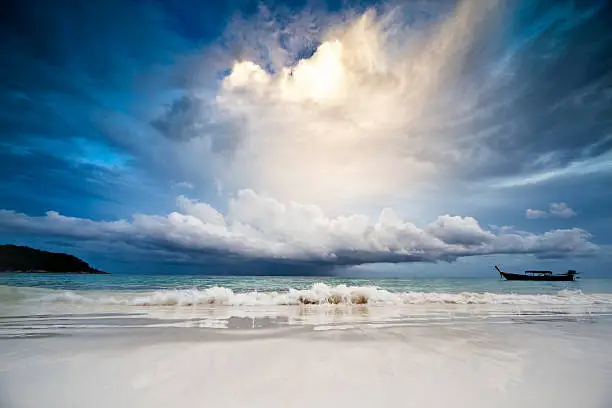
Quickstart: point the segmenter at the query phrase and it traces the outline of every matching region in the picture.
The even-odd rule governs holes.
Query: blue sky
[[[339,274],[476,276],[489,274],[494,263],[519,270],[540,267],[583,270],[591,275],[608,276],[612,266],[612,33],[608,28],[612,10],[607,1],[519,1],[463,2],[440,0],[406,2],[328,1],[245,1],[167,1],[13,2],[4,9],[0,29],[3,63],[0,69],[0,233],[2,241],[73,253],[110,272]]]

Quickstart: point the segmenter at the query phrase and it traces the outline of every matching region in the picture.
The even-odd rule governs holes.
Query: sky
[[[172,273],[395,276],[490,276],[496,263],[509,270],[539,269],[580,270],[592,276],[612,276],[612,32],[612,4],[604,0],[563,0],[249,1],[40,1],[9,1],[0,17],[0,217],[0,241],[75,254],[98,268],[115,273]]]

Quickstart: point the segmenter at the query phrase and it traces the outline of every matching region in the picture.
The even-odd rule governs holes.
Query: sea
[[[0,407],[300,407],[559,407],[612,408],[612,279],[583,278],[575,282],[512,282],[491,278],[439,279],[355,279],[341,278],[126,275],[0,274]]]

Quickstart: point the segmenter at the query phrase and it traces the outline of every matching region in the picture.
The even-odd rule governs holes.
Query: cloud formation
[[[548,210],[530,209],[526,209],[526,218],[531,219],[546,218],[550,217],[565,218],[570,218],[576,215],[576,212],[564,202],[558,203],[550,203]]]
[[[329,217],[319,207],[292,202],[284,203],[248,190],[242,190],[231,200],[226,214],[222,214],[210,205],[179,196],[177,200],[178,211],[165,216],[135,215],[132,219],[109,222],[69,217],[51,211],[39,218],[9,211],[0,211],[0,229],[24,234],[60,236],[70,240],[121,243],[138,249],[159,250],[171,253],[192,254],[196,260],[198,255],[217,254],[249,260],[254,259],[310,262],[314,264],[351,265],[379,262],[421,262],[452,261],[460,257],[491,254],[532,254],[540,258],[556,258],[570,255],[587,256],[597,252],[598,247],[590,241],[591,235],[579,228],[550,231],[540,235],[501,228],[497,233],[483,229],[475,218],[444,215],[422,228],[401,218],[391,209],[384,209],[377,219],[358,214]]]
[[[205,170],[214,172],[229,192],[248,187],[284,200],[315,203],[326,209],[343,210],[338,203],[379,203],[411,195],[423,188],[458,181],[468,182],[514,177],[513,186],[545,173],[554,177],[575,164],[600,160],[610,149],[608,116],[612,105],[603,90],[612,83],[612,76],[606,66],[612,39],[600,36],[585,50],[582,39],[604,24],[611,10],[605,5],[541,2],[538,12],[521,3],[460,1],[453,7],[413,5],[373,8],[357,17],[351,10],[339,16],[321,15],[310,9],[289,18],[268,9],[262,15],[238,21],[227,28],[233,35],[230,48],[215,47],[214,60],[229,64],[220,85],[194,84],[188,102],[181,98],[153,123],[171,140],[192,140],[182,151],[198,172],[203,163],[216,163]],[[570,61],[581,59],[586,51],[598,62],[578,71]],[[554,81],[560,66],[570,80]]]
[[[436,215],[466,213],[499,225],[511,224],[525,230],[521,211],[534,202],[569,201],[581,209],[580,227],[596,234],[599,245],[610,243],[609,186],[612,174],[611,31],[612,2],[577,2],[569,0],[502,1],[401,1],[345,2],[332,11],[319,2],[286,5],[263,1],[258,8],[242,7],[244,2],[190,2],[188,6],[167,2],[123,2],[115,0],[76,8],[65,2],[50,6],[27,0],[9,6],[0,18],[2,52],[6,61],[0,68],[0,131],[0,208],[15,210],[2,213],[7,240],[19,233],[49,236],[55,231],[69,240],[115,241],[142,254],[164,252],[171,258],[214,252],[242,260],[252,257],[309,262],[347,263],[452,259],[482,253],[531,253],[543,257],[592,253],[591,236],[580,228],[530,234],[511,229],[485,229],[473,218]],[[565,219],[574,214],[570,208],[527,209],[527,218]],[[168,216],[130,215],[135,213],[168,214],[179,191],[210,204],[179,197],[177,212]],[[396,216],[407,213],[414,225]],[[126,218],[115,223],[93,221]]]
[[[379,13],[371,10],[357,17],[341,18],[312,21],[313,14],[301,14],[301,20],[293,20],[289,29],[273,18],[264,25],[242,23],[240,30],[252,34],[256,41],[245,36],[241,41],[240,58],[234,60],[212,98],[209,89],[194,87],[190,95],[179,99],[151,124],[169,140],[188,141],[186,156],[199,155],[200,159],[188,161],[195,164],[215,162],[212,170],[230,192],[247,187],[284,200],[314,203],[323,207],[341,210],[340,203],[365,202],[397,195],[400,188],[405,194],[447,171],[444,161],[435,159],[434,155],[452,148],[453,139],[439,137],[440,118],[453,113],[449,101],[463,71],[470,65],[474,47],[480,47],[479,37],[491,30],[499,12],[498,1],[483,5],[472,2],[462,2],[442,18],[417,30],[403,19],[415,10],[395,8]],[[305,33],[291,40],[302,39],[302,44],[283,47],[282,34]],[[314,44],[311,54],[297,58],[289,51]],[[217,156],[219,146],[232,153],[221,160]],[[464,97],[467,104],[472,98],[467,92]]]

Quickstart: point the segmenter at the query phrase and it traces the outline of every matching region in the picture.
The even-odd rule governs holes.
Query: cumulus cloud
[[[353,265],[376,262],[421,262],[452,261],[460,257],[493,254],[532,254],[542,258],[562,257],[567,255],[586,256],[597,252],[597,246],[590,241],[591,235],[579,228],[550,231],[541,235],[504,229],[496,232],[484,230],[475,218],[444,215],[422,228],[401,218],[391,209],[384,209],[377,219],[358,214],[329,216],[318,206],[279,201],[270,197],[257,194],[251,190],[241,190],[230,202],[227,212],[223,214],[208,204],[180,196],[177,200],[178,211],[165,216],[158,216],[137,214],[132,219],[109,222],[63,216],[55,212],[49,212],[43,217],[34,217],[9,211],[0,211],[0,229],[38,235],[60,236],[77,241],[119,242],[135,248],[197,255],[215,253],[245,259],[298,261],[336,265]]]
[[[571,208],[565,203],[561,202],[562,203],[551,203],[549,207],[549,213],[554,216],[563,218],[567,218],[572,217],[576,215],[575,211]]]
[[[384,7],[357,15],[351,9],[338,17],[309,9],[288,17],[267,9],[261,16],[230,23],[223,46],[217,45],[200,70],[209,72],[210,63],[223,64],[222,81],[193,85],[192,94],[210,94],[190,103],[180,99],[154,124],[172,140],[191,141],[181,152],[180,162],[197,174],[209,163],[216,163],[211,170],[229,191],[251,188],[285,200],[314,203],[328,210],[343,211],[339,204],[383,202],[417,193],[423,186],[494,177],[516,176],[516,184],[543,172],[556,177],[560,170],[582,159],[587,164],[610,149],[608,115],[611,106],[605,92],[612,80],[604,61],[608,61],[609,39],[598,36],[588,48],[582,45],[593,29],[607,25],[606,11],[593,5],[564,2],[543,4],[537,13],[521,2],[487,1],[411,2],[400,7]],[[233,154],[219,161],[210,142],[195,144],[194,139],[211,140]],[[594,63],[577,70],[571,61],[587,58]],[[558,77],[562,71],[564,80],[549,80]]]
[[[212,170],[229,192],[249,188],[285,200],[315,203],[323,208],[342,211],[340,204],[367,203],[409,193],[447,171],[448,160],[439,160],[434,157],[458,150],[453,138],[441,137],[441,117],[453,118],[459,105],[451,101],[462,72],[477,72],[477,64],[473,66],[474,49],[486,49],[478,38],[494,39],[494,24],[501,11],[498,0],[484,3],[462,2],[454,9],[435,10],[435,17],[415,25],[406,23],[413,8],[388,8],[377,13],[372,10],[358,16],[322,17],[305,12],[289,26],[266,14],[265,21],[241,22],[239,32],[250,34],[233,40],[237,50],[225,50],[235,57],[217,88],[194,87],[193,94],[214,94],[208,96],[180,98],[152,123],[156,129],[170,139],[188,143],[182,151],[181,161],[201,171],[203,163],[216,163]],[[214,149],[217,143],[232,152],[223,160],[217,160]],[[471,104],[475,95],[464,90],[461,97],[464,108]],[[298,56],[306,48],[313,52]],[[213,141],[198,144],[195,139]]]
[[[548,210],[530,209],[526,209],[526,218],[531,219],[546,218],[550,217],[565,218],[570,218],[576,215],[576,212],[564,202],[557,203],[550,203]]]

